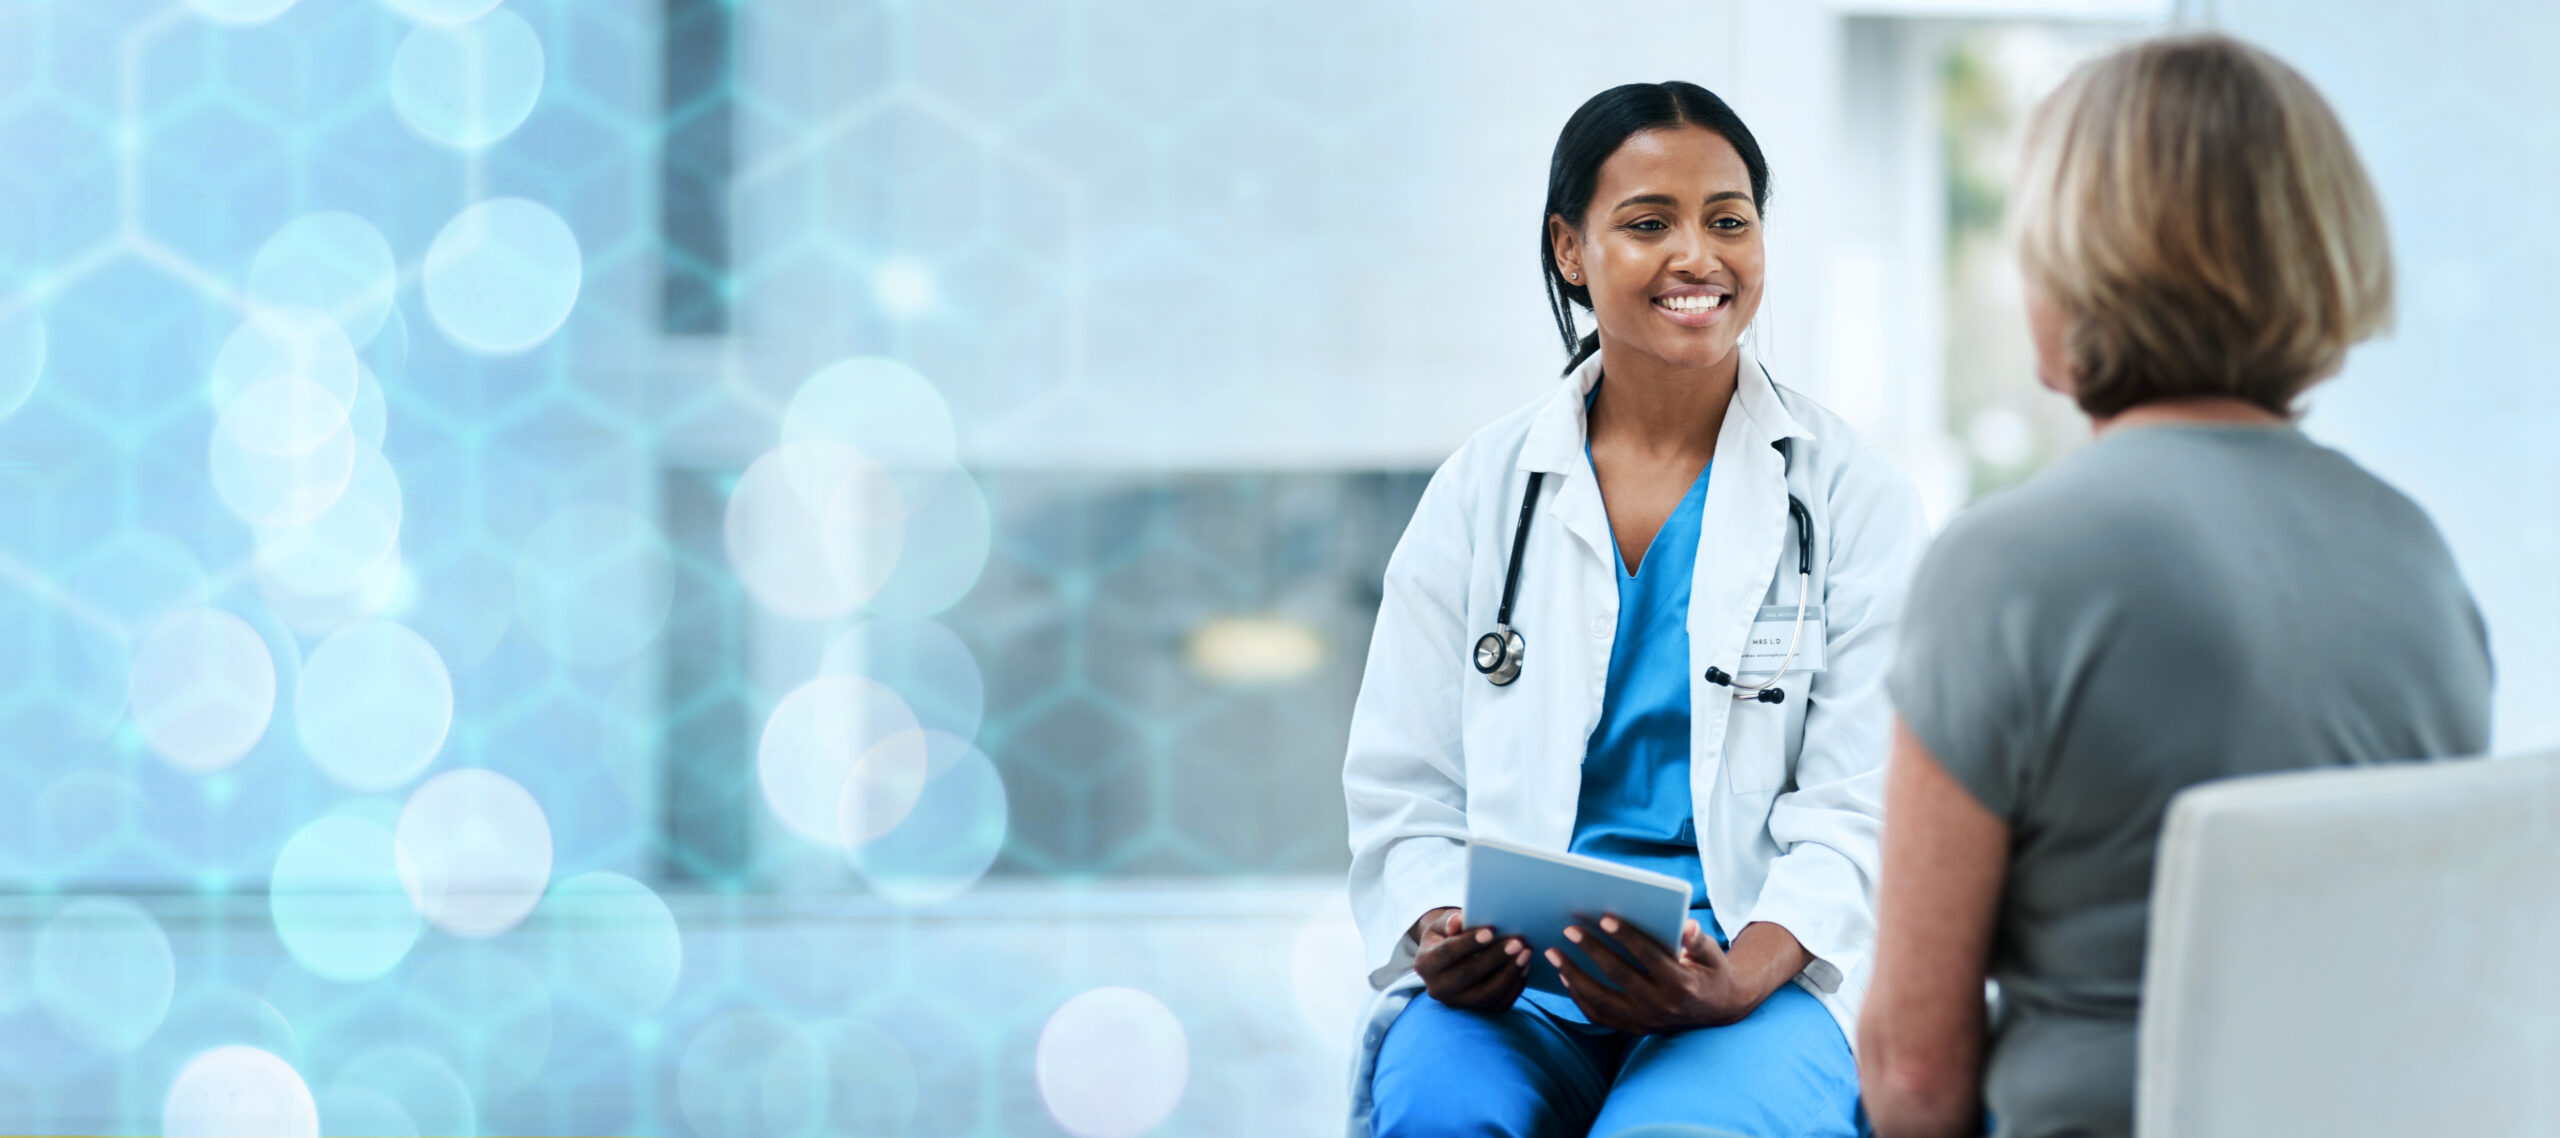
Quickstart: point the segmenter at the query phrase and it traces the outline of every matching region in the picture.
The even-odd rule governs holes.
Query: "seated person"
[[[1760,369],[1741,341],[1766,287],[1761,229],[1770,171],[1742,118],[1702,86],[1670,82],[1614,87],[1576,111],[1556,143],[1541,223],[1547,284],[1571,362],[1555,389],[1471,439],[1428,485],[1390,564],[1343,768],[1352,839],[1352,899],[1376,985],[1426,986],[1378,1036],[1367,1094],[1379,1138],[1461,1135],[1576,1138],[1665,1123],[1784,1138],[1854,1135],[1860,1096],[1847,1036],[1866,977],[1874,840],[1892,712],[1883,693],[1894,615],[1924,534],[1911,484],[1842,421]],[[1692,919],[1670,945],[1600,920],[1632,953],[1594,952],[1598,978],[1564,963],[1570,996],[1522,988],[1532,964],[1517,928],[1469,927],[1459,910],[1472,835],[1588,854],[1685,880]],[[1754,668],[1745,652],[1766,639],[1788,645]],[[1573,309],[1590,309],[1598,330],[1577,336]]]
[[[1925,533],[1914,492],[1887,460],[1841,421],[1758,366],[1741,342],[1767,287],[1761,225],[1770,174],[1755,139],[1733,110],[1705,88],[1676,82],[1615,87],[1584,104],[1558,137],[1541,224],[1544,271],[1569,363],[1552,391],[1474,436],[1433,478],[1392,558],[1344,760],[1354,902],[1375,984],[1425,987],[1375,1039],[1367,1124],[1378,1138],[1446,1135],[1577,1138],[1664,1124],[1711,1127],[1756,1138],[1850,1138],[1860,1128],[1849,1038],[1872,934],[1871,883],[1890,711],[1883,687],[1894,612]],[[1685,880],[1691,919],[1670,944],[1600,922],[1633,956],[1592,955],[1598,978],[1564,965],[1570,996],[1529,989],[1529,930],[1471,926],[1459,911],[1471,837],[1602,857]],[[1574,310],[1589,309],[1597,330],[1579,334]]]
[[[1877,1133],[1888,1138],[1981,1133],[2020,1137],[2121,1138],[2132,1133],[2137,1019],[2155,844],[2168,801],[2184,787],[2225,776],[2481,752],[2488,740],[2491,670],[2482,621],[2442,538],[2413,502],[2292,425],[2298,398],[2390,317],[2392,268],[2379,203],[2339,122],[2308,82],[2281,62],[2225,37],[2149,41],[2082,67],[2036,113],[2019,193],[2021,254],[2040,378],[2090,417],[2096,439],[2027,484],[1969,509],[1931,547],[1914,582],[1889,687],[1900,721],[1887,781],[1876,973],[1858,1031],[1863,1096]],[[2004,1009],[1996,1030],[1985,1024],[1984,977],[1998,980]]]

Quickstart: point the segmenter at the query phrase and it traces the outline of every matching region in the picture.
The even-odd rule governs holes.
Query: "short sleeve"
[[[1949,774],[1993,814],[2014,825],[2036,772],[2031,766],[2043,749],[2035,742],[2031,634],[2038,626],[2037,595],[2020,580],[2018,549],[2004,549],[1998,527],[1969,516],[1950,526],[1931,546],[1915,575],[1887,688],[1900,719]]]

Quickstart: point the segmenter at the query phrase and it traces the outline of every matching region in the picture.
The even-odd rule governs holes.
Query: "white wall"
[[[966,456],[975,464],[1174,467],[1433,465],[1477,427],[1541,392],[1563,361],[1541,291],[1534,248],[1549,152],[1565,117],[1589,95],[1619,82],[1687,78],[1720,91],[1754,126],[1775,167],[1772,287],[1761,333],[1774,364],[1813,386],[1821,357],[1821,244],[1836,98],[1836,19],[1821,6],[1754,0],[1556,5],[1528,0],[1454,6],[1360,0],[1267,6],[1245,18],[1187,1],[1097,8],[1085,21],[1044,24],[1037,5],[925,4],[879,26],[839,27],[826,0],[743,6],[742,72],[749,91],[739,196],[743,377],[776,398],[822,362],[852,352],[898,353],[939,383],[961,418]],[[876,276],[889,265],[935,295],[901,315]]]
[[[2350,19],[2323,0],[2219,0],[2211,14],[2221,28],[2270,49],[2307,74],[2338,110],[2379,188],[2392,228],[2400,298],[2396,331],[2354,354],[2342,376],[2317,390],[2307,428],[2413,495],[2443,529],[2488,619],[2497,672],[2496,741],[2502,753],[2560,745],[2560,445],[2560,274],[2560,214],[2560,75],[2548,57],[2560,40],[2560,5],[2479,0],[2360,5]]]

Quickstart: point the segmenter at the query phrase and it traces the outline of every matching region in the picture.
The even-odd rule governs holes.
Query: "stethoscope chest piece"
[[[1476,669],[1497,686],[1507,686],[1516,680],[1520,674],[1525,654],[1525,639],[1518,631],[1504,626],[1483,635],[1474,646],[1474,662]]]

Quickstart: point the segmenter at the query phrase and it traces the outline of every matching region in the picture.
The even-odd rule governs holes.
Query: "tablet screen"
[[[1565,927],[1578,924],[1600,936],[1597,921],[1604,914],[1614,915],[1675,950],[1687,913],[1689,886],[1675,878],[1582,855],[1537,850],[1480,837],[1470,843],[1464,917],[1469,926],[1491,926],[1500,936],[1519,936],[1529,944],[1532,956],[1528,985],[1562,995],[1562,980],[1544,956],[1547,949],[1557,947],[1593,978],[1607,981],[1581,948],[1562,937]]]

